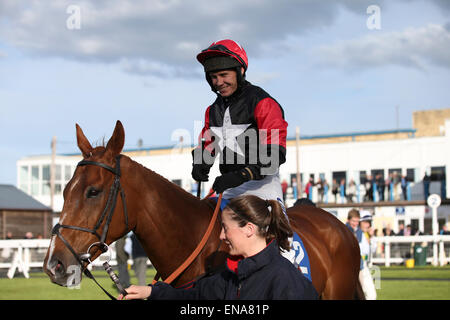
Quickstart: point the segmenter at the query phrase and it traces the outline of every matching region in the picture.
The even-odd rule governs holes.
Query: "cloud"
[[[331,26],[337,18],[340,8],[356,10],[365,16],[365,8],[373,1],[363,0],[317,1],[313,0],[286,0],[274,2],[270,0],[231,0],[212,3],[208,0],[137,0],[109,1],[105,0],[85,1],[2,0],[0,4],[0,19],[5,27],[0,28],[0,39],[10,45],[32,55],[108,63],[125,61],[126,71],[141,74],[150,73],[164,77],[191,73],[197,53],[215,40],[226,38],[233,38],[243,44],[249,55],[256,58],[266,53],[271,43],[281,42],[291,35],[300,35],[316,28]],[[71,5],[78,9],[78,13],[68,9]]]
[[[441,67],[450,68],[450,32],[447,26],[432,24],[426,25],[428,26],[417,28],[408,28],[400,32],[378,33],[373,33],[367,36],[356,39],[338,42],[331,45],[321,46],[312,50],[312,56],[314,56],[318,64],[329,67],[333,67],[342,68],[350,70],[357,70],[390,65],[397,65],[421,69],[425,69],[429,63]]]

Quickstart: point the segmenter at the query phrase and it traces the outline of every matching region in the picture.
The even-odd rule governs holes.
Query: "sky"
[[[16,161],[26,156],[51,154],[51,137],[57,137],[57,153],[77,153],[75,123],[79,124],[94,145],[110,138],[117,120],[123,123],[126,136],[125,149],[136,148],[141,138],[145,147],[174,146],[182,134],[186,143],[194,143],[206,109],[216,99],[204,77],[203,69],[195,56],[214,41],[228,38],[238,41],[250,57],[247,80],[263,88],[282,105],[288,124],[288,137],[295,137],[295,127],[300,127],[301,136],[412,128],[412,112],[421,110],[450,108],[450,1],[444,0],[239,0],[217,1],[205,0],[142,0],[52,1],[0,0],[0,184],[16,184]]]

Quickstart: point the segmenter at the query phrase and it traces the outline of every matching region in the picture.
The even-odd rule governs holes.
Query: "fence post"
[[[390,267],[390,263],[391,247],[389,240],[388,241],[385,237],[385,265],[386,267]]]
[[[439,262],[440,266],[444,266],[445,264],[445,256],[444,245],[444,241],[441,239],[440,238],[439,245]]]
[[[433,256],[432,265],[434,266],[438,266],[438,240],[436,236],[433,236]]]

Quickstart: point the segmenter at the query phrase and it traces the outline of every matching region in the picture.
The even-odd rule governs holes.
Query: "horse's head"
[[[127,214],[120,183],[120,156],[124,143],[124,128],[118,120],[112,136],[105,147],[99,147],[93,148],[77,123],[76,126],[77,142],[82,154],[83,160],[78,165],[72,178],[64,189],[64,203],[59,222],[53,229],[51,242],[44,263],[44,270],[53,282],[63,286],[78,285],[81,280],[81,272],[88,260],[93,260],[100,255],[106,246],[122,236],[129,230]]]

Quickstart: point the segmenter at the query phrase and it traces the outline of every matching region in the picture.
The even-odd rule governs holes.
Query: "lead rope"
[[[200,252],[204,247],[211,234],[213,228],[217,219],[218,214],[222,199],[222,193],[220,193],[217,202],[214,212],[207,229],[201,240],[194,251],[191,254],[175,271],[166,278],[163,282],[169,284],[179,276],[183,272],[187,269],[192,262],[196,259]],[[152,282],[152,285],[156,283],[160,277],[159,273],[157,272]],[[211,191],[204,199],[209,198],[215,191]]]

